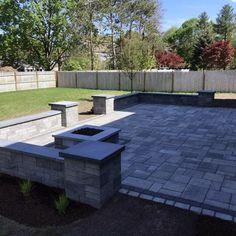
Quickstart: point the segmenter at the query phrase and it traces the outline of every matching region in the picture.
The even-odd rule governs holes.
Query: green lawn
[[[118,95],[123,94],[128,92],[120,91],[94,90],[86,89],[63,88],[51,88],[47,89],[32,90],[12,92],[0,93],[0,120],[3,120],[20,116],[40,112],[45,111],[50,109],[48,105],[49,102],[53,102],[62,100],[75,101],[79,101],[83,103],[83,101],[92,101],[91,96],[97,94],[101,94],[101,93]]]

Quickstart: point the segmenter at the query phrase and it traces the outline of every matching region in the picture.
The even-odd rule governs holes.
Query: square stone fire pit
[[[118,141],[120,129],[113,128],[109,127],[103,127],[88,125],[83,125],[85,126],[78,127],[68,130],[67,131],[54,134],[53,136],[55,140],[55,147],[58,148],[67,148],[74,145],[78,144],[78,142],[89,141],[100,141],[112,143],[117,143]]]

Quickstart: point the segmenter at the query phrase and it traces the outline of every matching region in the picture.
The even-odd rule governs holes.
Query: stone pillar
[[[64,171],[65,177],[65,189],[67,197],[73,200],[90,205],[96,208],[100,208],[120,189],[121,181],[121,153],[124,149],[124,146],[116,144],[94,141],[85,141],[66,150],[60,153],[60,157],[64,157],[65,167]]]
[[[215,91],[209,91],[205,90],[203,91],[199,91],[198,94],[198,104],[199,106],[212,107],[214,104],[215,95]]]
[[[95,95],[91,97],[93,97],[93,110],[94,114],[108,114],[114,111],[114,95],[108,95],[103,94],[99,95]]]
[[[79,120],[78,117],[78,104],[77,102],[65,101],[61,101],[57,102],[49,103],[49,106],[51,106],[51,110],[57,110],[62,112],[62,126],[67,127],[72,126],[77,124]]]

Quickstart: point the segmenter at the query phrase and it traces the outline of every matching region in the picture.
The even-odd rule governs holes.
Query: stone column
[[[62,112],[62,126],[67,127],[72,126],[77,124],[79,120],[78,115],[78,104],[77,102],[65,101],[61,101],[57,102],[49,103],[49,106],[51,106],[51,110],[57,110]]]
[[[96,208],[100,208],[120,189],[121,181],[121,153],[124,149],[124,146],[116,144],[94,141],[85,141],[66,150],[60,153],[60,157],[64,157],[65,167],[64,171],[65,175],[65,189],[67,197],[73,200],[90,205]]]
[[[96,95],[92,96],[93,98],[93,110],[94,114],[108,114],[113,112],[114,110],[114,95],[108,95],[102,94],[100,95]]]
[[[199,91],[198,94],[198,104],[199,106],[212,107],[214,104],[215,95],[215,91],[211,91],[206,90],[202,91]]]

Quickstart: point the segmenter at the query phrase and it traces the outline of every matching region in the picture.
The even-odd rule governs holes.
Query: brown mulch
[[[5,175],[0,175],[0,215],[7,217],[19,223],[32,226],[64,225],[85,217],[87,217],[95,212],[95,209],[87,205],[71,201],[65,215],[61,215],[56,211],[55,206],[55,199],[58,199],[59,195],[63,194],[62,190],[54,188],[50,188],[46,186],[37,183],[33,183],[32,191],[28,197],[24,196],[20,191],[19,183],[22,181],[17,178],[12,177]]]
[[[93,114],[92,110],[93,104],[93,102],[91,101],[82,101],[80,102],[79,103],[79,118],[80,122],[82,120],[90,119],[95,117],[98,115]]]
[[[223,221],[212,217],[200,216],[192,212],[153,202],[135,198],[120,194],[118,194],[103,208],[90,217],[84,219],[75,226],[62,231],[60,235],[71,235],[108,236],[112,235],[119,236],[236,236],[236,225],[232,222]]]

